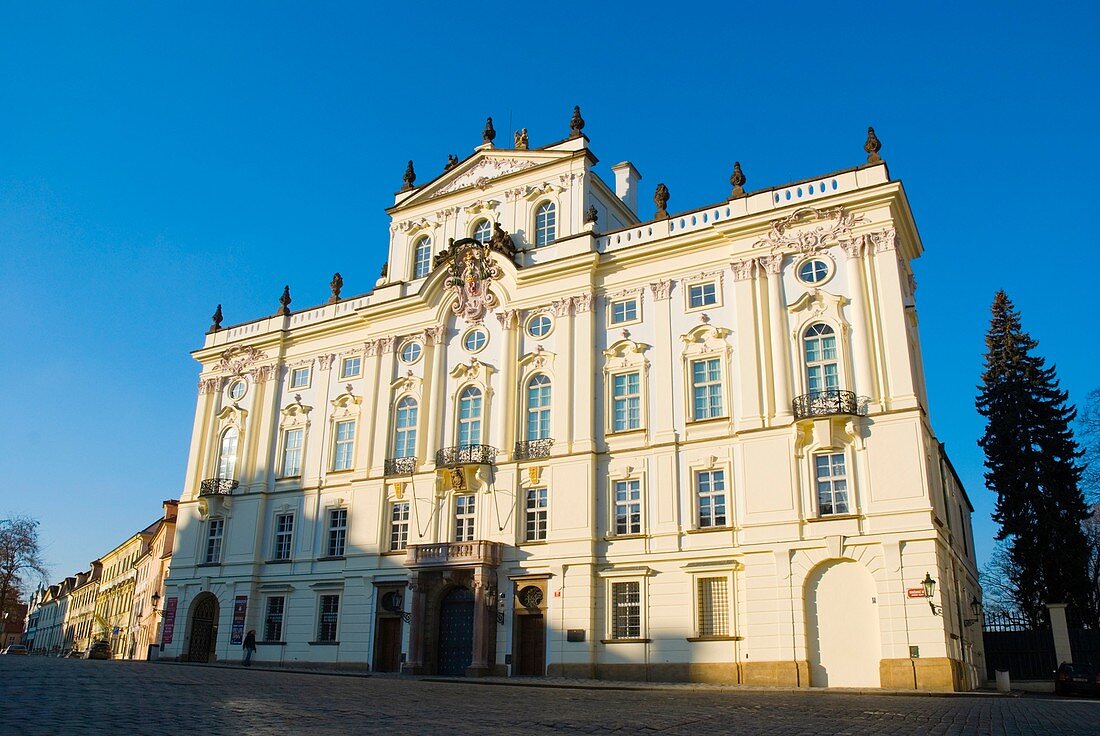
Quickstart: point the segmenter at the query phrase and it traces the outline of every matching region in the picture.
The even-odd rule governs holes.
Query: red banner
[[[174,628],[178,600],[177,597],[166,598],[162,638],[162,644],[172,644]]]

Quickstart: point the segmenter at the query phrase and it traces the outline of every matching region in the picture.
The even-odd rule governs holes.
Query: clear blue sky
[[[974,500],[977,546],[984,559],[994,533],[976,440],[984,428],[973,407],[990,302],[996,289],[1005,287],[1075,401],[1098,385],[1096,338],[1082,335],[1098,263],[1095,218],[1098,187],[1096,4],[1011,4],[897,12],[887,4],[628,3],[608,11],[594,4],[506,4],[341,3],[3,3],[0,7],[0,373],[4,421],[0,422],[0,512],[38,516],[54,579],[71,574],[158,516],[160,501],[180,494],[196,395],[197,366],[190,358],[220,301],[228,324],[272,313],[284,283],[291,283],[296,308],[323,302],[333,271],[344,274],[346,295],[368,291],[385,257],[388,221],[384,212],[411,157],[423,182],[438,173],[450,152],[465,157],[479,142],[485,116],[494,116],[500,136],[527,126],[533,146],[563,138],[573,105],[580,103],[601,169],[628,158],[643,172],[645,192],[663,180],[675,211],[721,200],[734,159],[741,160],[752,190],[859,164],[867,124],[876,125],[892,175],[904,181],[928,252],[917,263],[918,305],[934,422]]]

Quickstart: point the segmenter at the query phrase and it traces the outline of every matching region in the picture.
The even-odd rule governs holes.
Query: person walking
[[[242,664],[246,667],[250,666],[252,658],[257,648],[256,643],[256,634],[255,630],[249,630],[246,635],[243,642],[244,657]]]

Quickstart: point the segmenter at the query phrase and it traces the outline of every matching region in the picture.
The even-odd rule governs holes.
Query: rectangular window
[[[717,297],[716,284],[712,282],[703,283],[690,285],[688,290],[689,296],[689,308],[694,309],[717,304]]]
[[[475,529],[476,495],[471,494],[467,495],[459,495],[455,497],[455,534],[453,539],[457,542],[470,541],[474,540]]]
[[[339,594],[326,594],[320,596],[317,642],[337,642],[337,626],[340,598]]]
[[[637,580],[627,582],[615,582],[611,584],[611,614],[612,622],[611,639],[634,639],[641,638],[641,615],[640,584]]]
[[[724,577],[709,577],[697,579],[697,607],[698,637],[711,637],[728,636],[730,632],[729,625],[729,610],[728,579]]]
[[[215,563],[220,562],[224,529],[224,519],[218,518],[211,518],[208,523],[208,528],[205,559],[205,563]]]
[[[615,535],[642,534],[640,480],[623,480],[614,482],[615,496]]]
[[[693,419],[697,421],[720,417],[724,415],[722,404],[721,361],[718,357],[691,361],[693,409]]]
[[[528,489],[526,495],[525,541],[545,541],[547,537],[548,499],[548,489],[544,488]]]
[[[310,382],[310,375],[311,369],[308,367],[303,367],[299,368],[296,368],[291,371],[290,388],[301,388],[308,387]]]
[[[714,470],[712,471],[701,471],[696,474],[696,489],[698,504],[698,518],[699,528],[727,526],[726,491],[724,476],[724,470]]]
[[[638,303],[637,299],[632,298],[611,302],[611,308],[610,321],[612,325],[638,321]]]
[[[293,514],[280,514],[276,516],[275,525],[275,532],[273,550],[273,559],[278,560],[287,560],[291,559],[294,518]]]
[[[267,598],[264,619],[264,641],[278,642],[282,641],[283,631],[283,621],[285,606],[285,597],[281,596],[274,596]]]
[[[391,505],[390,526],[390,551],[400,551],[406,548],[408,540],[410,506],[409,502],[396,502]]]
[[[816,483],[820,515],[847,514],[849,510],[845,457],[843,453],[815,455]]]
[[[341,365],[341,370],[340,375],[342,379],[358,377],[361,372],[361,357],[357,356],[352,356],[343,359]]]
[[[284,433],[284,444],[282,470],[282,477],[292,477],[301,475],[304,429],[288,429]]]
[[[635,372],[614,375],[612,379],[613,404],[612,408],[613,420],[612,425],[615,432],[632,430],[641,428],[640,399],[640,372]]]
[[[347,509],[341,508],[337,509],[330,509],[329,514],[327,556],[332,557],[340,557],[344,556],[345,552],[347,533]]]
[[[333,469],[336,471],[352,469],[353,451],[355,435],[355,420],[338,421],[335,426],[335,440]]]

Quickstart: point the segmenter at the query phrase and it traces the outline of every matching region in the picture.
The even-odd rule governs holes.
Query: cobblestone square
[[[355,677],[152,663],[4,657],[0,662],[0,731],[5,734],[356,734],[638,734],[1100,734],[1100,701],[1043,697],[923,697],[746,691],[711,688],[656,690],[577,689],[497,686],[472,683],[434,682],[392,677]]]

